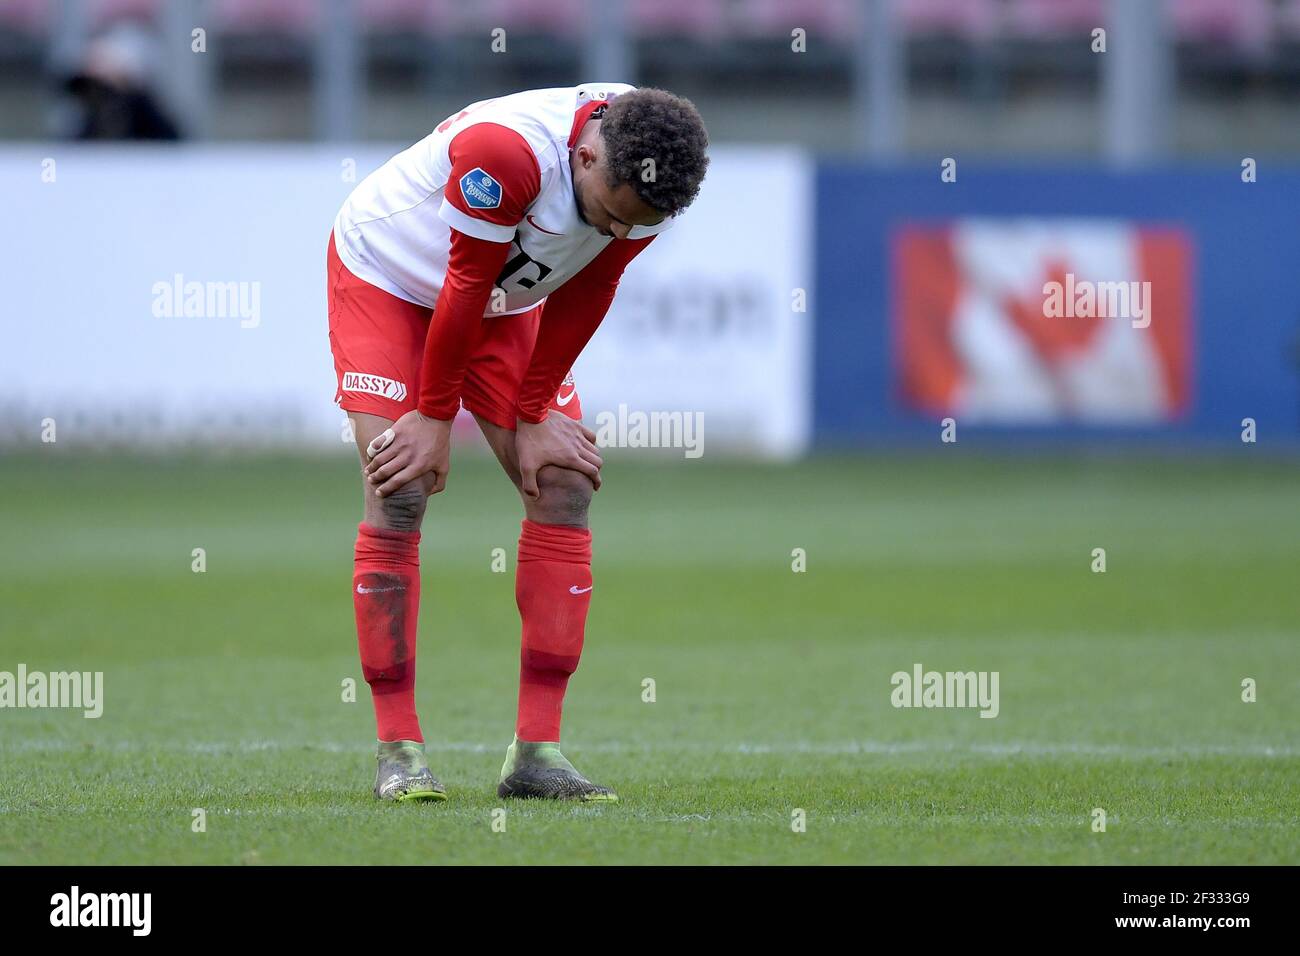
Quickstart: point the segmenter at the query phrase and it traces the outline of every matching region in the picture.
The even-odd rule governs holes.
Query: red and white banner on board
[[[894,360],[901,401],[915,410],[996,424],[1109,423],[1158,423],[1174,419],[1187,409],[1191,398],[1192,260],[1190,240],[1182,230],[1120,221],[1064,219],[970,219],[937,226],[904,226],[894,233]]]

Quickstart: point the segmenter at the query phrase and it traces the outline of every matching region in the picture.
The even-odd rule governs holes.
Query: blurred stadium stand
[[[194,137],[221,140],[412,140],[463,103],[508,90],[612,77],[685,91],[701,105],[719,142],[801,142],[826,153],[866,149],[880,158],[972,151],[983,155],[1141,158],[1220,153],[1248,141],[1256,153],[1300,152],[1300,0],[476,0],[6,0],[0,0],[0,138],[42,140],[63,130],[56,80],[74,67],[89,38],[113,23],[132,20],[151,26],[159,41],[157,86]],[[1124,37],[1148,32],[1150,56],[1113,56]],[[1106,26],[1112,57],[1100,57],[1089,50],[1091,31]],[[207,53],[190,53],[191,29],[206,28]],[[508,56],[491,53],[493,29],[506,30]],[[791,53],[791,30],[807,31],[807,52]],[[1122,147],[1114,140],[1127,134],[1147,141]],[[1123,83],[1107,84],[1107,69],[1122,71]]]

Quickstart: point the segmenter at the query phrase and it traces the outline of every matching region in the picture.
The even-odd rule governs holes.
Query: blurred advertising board
[[[336,385],[327,338],[324,265],[328,232],[339,205],[355,184],[397,147],[89,147],[38,144],[0,152],[0,180],[20,185],[8,191],[12,224],[0,241],[9,278],[4,349],[0,351],[0,439],[10,444],[38,441],[45,419],[57,421],[59,443],[144,444],[336,445],[346,438],[343,414],[332,403]],[[574,371],[588,422],[602,413],[635,429],[639,415],[691,416],[703,426],[694,446],[782,457],[801,453],[811,434],[811,314],[809,294],[814,170],[805,154],[784,148],[717,148],[699,201],[628,270],[614,308]]]

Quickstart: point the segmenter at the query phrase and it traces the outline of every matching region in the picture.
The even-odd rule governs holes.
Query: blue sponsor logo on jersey
[[[473,209],[493,209],[500,206],[502,195],[501,184],[479,166],[462,176],[459,182],[462,195],[467,205]]]

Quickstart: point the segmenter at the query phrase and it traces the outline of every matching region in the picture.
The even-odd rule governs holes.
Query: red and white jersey
[[[431,134],[394,157],[360,183],[341,207],[334,224],[335,247],[343,263],[359,278],[398,297],[431,308],[436,304],[446,273],[452,228],[478,239],[512,244],[505,266],[494,284],[505,293],[504,309],[490,301],[484,315],[526,311],[535,306],[594,259],[612,240],[580,219],[572,181],[570,152],[584,123],[614,97],[635,87],[605,83],[522,92],[475,103],[441,123]],[[633,227],[628,239],[645,238],[667,229],[673,220],[666,218],[660,225]]]

